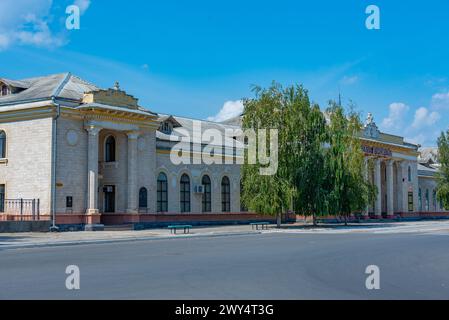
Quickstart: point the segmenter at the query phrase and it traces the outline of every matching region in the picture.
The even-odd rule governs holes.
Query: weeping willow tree
[[[349,215],[363,210],[375,198],[376,188],[366,181],[364,159],[359,137],[362,127],[359,115],[351,111],[347,116],[342,107],[334,103],[326,110],[329,117],[329,124],[319,106],[310,102],[307,91],[301,86],[293,86],[285,88],[274,82],[270,88],[262,89],[257,86],[254,90],[256,95],[254,99],[243,101],[245,106],[242,126],[244,130],[277,129],[277,171],[271,175],[262,175],[260,169],[265,167],[265,164],[258,162],[254,164],[248,161],[251,156],[247,149],[245,153],[245,161],[242,167],[242,203],[253,212],[277,216],[279,227],[281,214],[292,208],[299,214],[313,217],[314,225],[319,215],[335,215],[344,217],[346,223]],[[263,140],[257,142],[257,150],[263,144],[269,144],[269,134]],[[272,147],[267,153],[273,152]]]
[[[438,201],[442,202],[443,206],[446,210],[449,210],[449,129],[446,133],[442,132],[437,142],[438,146],[438,161],[441,165],[437,175],[438,180],[437,189],[437,195]]]
[[[296,213],[307,217],[312,215],[314,225],[316,225],[317,217],[326,213],[327,201],[325,162],[324,151],[327,140],[326,127],[326,120],[318,105],[310,103],[307,92],[300,88],[298,98],[291,111],[287,125],[289,132],[289,136],[292,142],[289,151],[289,168],[293,178],[293,183],[296,191],[293,198],[293,204]]]
[[[373,201],[377,192],[374,186],[365,179],[365,170],[364,155],[361,146],[359,135],[362,129],[362,125],[359,115],[352,110],[346,115],[344,110],[341,106],[332,102],[327,112],[330,118],[327,132],[329,141],[329,146],[326,152],[326,169],[328,186],[327,203],[327,212],[330,214],[343,217],[346,225],[348,217],[353,213],[360,212],[364,210],[368,204]]]
[[[261,163],[258,157],[256,164],[249,160],[252,146],[248,146],[245,151],[245,159],[242,169],[242,203],[250,210],[258,213],[276,216],[278,227],[280,227],[281,221],[281,214],[289,209],[290,204],[293,193],[293,186],[291,182],[291,176],[288,169],[287,144],[287,131],[284,126],[287,116],[286,109],[290,106],[285,103],[285,96],[281,86],[274,83],[269,89],[263,89],[259,87],[253,87],[256,97],[253,99],[244,101],[244,112],[242,124],[242,130],[253,130],[257,134],[267,129],[270,134],[266,134],[266,141],[261,141],[258,139],[249,143],[257,143],[255,147],[259,150],[259,154],[263,143],[270,146],[270,141],[272,129],[277,130],[277,146],[271,146],[266,151],[269,157],[274,151],[272,147],[277,147],[277,169],[275,173],[267,175],[261,174],[261,169],[265,168],[266,164]]]
[[[323,148],[325,136],[325,119],[318,105],[311,105],[307,91],[301,86],[292,86],[285,88],[278,84],[274,83],[269,89],[255,88],[256,98],[244,102],[245,107],[243,119],[243,129],[274,128],[278,129],[278,168],[276,174],[269,176],[261,175],[259,169],[264,166],[259,163],[255,165],[248,163],[248,152],[245,153],[245,163],[242,169],[243,192],[242,197],[243,202],[250,210],[260,213],[277,215],[278,226],[280,222],[280,214],[294,207],[297,214],[316,217],[317,214],[324,213],[323,206],[325,195],[322,186],[325,175],[323,171],[324,161]]]

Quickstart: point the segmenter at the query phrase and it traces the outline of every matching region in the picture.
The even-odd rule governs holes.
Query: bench
[[[192,228],[192,225],[171,225],[167,227],[170,229],[171,233],[176,234],[176,230],[181,229],[183,229],[184,234],[189,233],[190,233],[190,228]]]
[[[268,225],[270,225],[270,223],[268,222],[253,222],[255,223],[250,223],[250,226],[251,224],[253,231],[255,227],[257,231],[258,229],[259,231],[259,226],[261,226],[261,228],[263,231],[265,226],[265,230],[268,230]]]

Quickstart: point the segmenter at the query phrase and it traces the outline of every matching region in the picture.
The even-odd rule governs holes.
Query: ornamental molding
[[[380,131],[377,126],[374,120],[372,113],[368,113],[368,115],[365,122],[363,135],[365,136],[363,137],[369,138],[378,139],[380,135]]]

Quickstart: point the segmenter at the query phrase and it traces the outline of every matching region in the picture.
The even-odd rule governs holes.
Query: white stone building
[[[27,219],[53,219],[62,228],[83,228],[87,226],[105,224],[133,224],[141,226],[156,226],[176,222],[203,223],[236,223],[268,218],[242,211],[240,203],[240,167],[236,162],[242,151],[234,137],[228,135],[225,141],[216,145],[215,156],[223,160],[222,164],[197,164],[196,160],[204,146],[204,140],[191,142],[192,151],[188,154],[191,164],[174,164],[170,157],[176,155],[173,147],[187,134],[203,133],[211,128],[223,132],[239,129],[239,117],[220,124],[155,113],[138,105],[138,100],[118,87],[104,90],[71,74],[65,73],[16,81],[0,78],[0,216],[2,220]],[[433,163],[418,163],[418,146],[404,142],[404,138],[379,132],[371,116],[361,137],[371,171],[367,178],[375,182],[381,192],[377,201],[364,213],[374,218],[399,214],[406,216],[418,216],[423,212],[441,213],[442,209],[432,198],[435,188],[434,175],[437,169]]]
[[[444,210],[442,204],[436,200],[436,175],[438,168],[435,155],[429,160],[427,148],[422,153],[427,155],[421,158],[421,146],[405,142],[403,137],[382,133],[378,129],[370,113],[365,124],[364,132],[360,136],[365,154],[366,165],[368,166],[368,179],[377,186],[379,192],[376,201],[363,213],[372,217],[392,217],[399,214],[405,217],[428,216],[443,216]],[[424,200],[428,205],[422,206]]]

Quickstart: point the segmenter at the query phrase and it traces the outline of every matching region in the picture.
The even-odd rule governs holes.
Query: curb
[[[73,246],[76,245],[100,244],[113,243],[119,243],[132,242],[154,240],[170,240],[192,238],[222,237],[230,236],[249,235],[258,235],[263,233],[259,231],[248,232],[244,232],[207,234],[185,234],[173,236],[149,236],[145,237],[125,238],[106,239],[88,240],[80,240],[56,242],[30,243],[22,244],[0,245],[0,250],[5,249],[21,249],[45,247]]]

